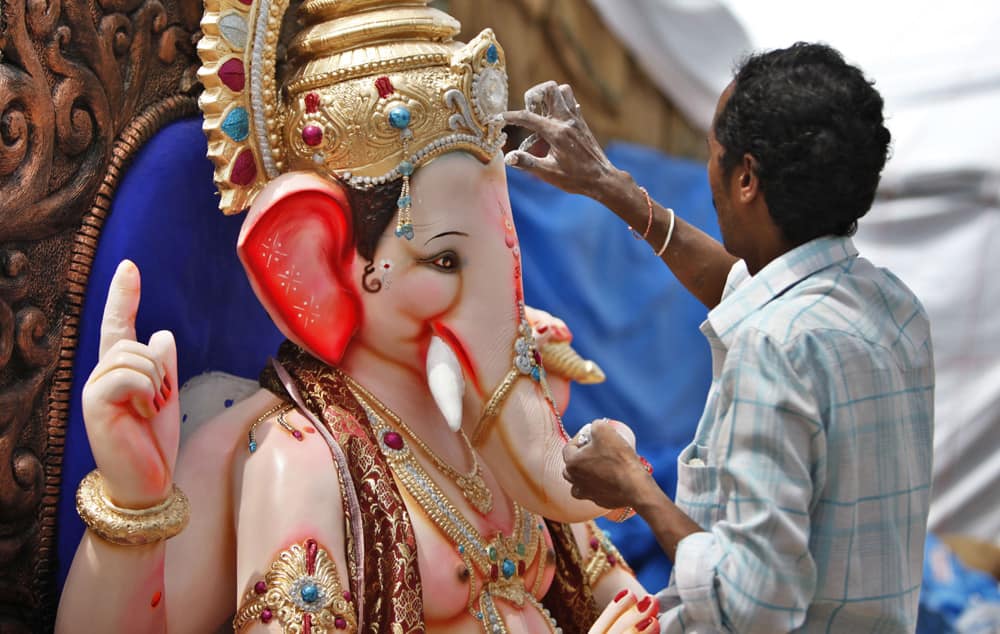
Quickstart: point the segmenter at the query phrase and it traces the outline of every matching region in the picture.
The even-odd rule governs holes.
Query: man
[[[895,277],[858,256],[849,236],[872,203],[891,137],[883,122],[881,97],[864,75],[828,46],[801,44],[747,58],[720,98],[708,140],[708,177],[723,240],[723,246],[652,201],[629,177],[609,163],[582,118],[570,88],[549,82],[527,92],[527,110],[505,114],[507,120],[537,134],[506,160],[570,192],[586,194],[606,205],[647,238],[679,280],[711,310],[701,329],[712,347],[713,380],[694,441],[678,457],[678,490],[672,501],[657,485],[607,421],[595,422],[566,449],[566,474],[576,494],[608,508],[634,507],[676,565],[670,586],[659,594],[662,632],[869,632],[911,632],[915,629],[931,473],[933,369],[928,320],[917,298]]]

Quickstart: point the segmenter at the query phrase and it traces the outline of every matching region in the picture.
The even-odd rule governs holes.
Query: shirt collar
[[[830,266],[857,256],[858,252],[850,237],[828,236],[815,239],[797,247],[773,260],[755,275],[750,277],[742,260],[736,263],[730,273],[721,302],[708,313],[707,320],[717,337],[728,349],[730,340],[738,325],[748,316],[811,275]]]

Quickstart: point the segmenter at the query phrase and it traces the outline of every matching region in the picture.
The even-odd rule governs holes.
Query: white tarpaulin
[[[930,525],[936,533],[960,532],[1000,544],[1000,315],[1000,259],[992,247],[1000,245],[1000,65],[1000,3],[982,1],[920,2],[843,0],[835,4],[781,0],[590,0],[663,91],[700,127],[708,124],[717,96],[729,81],[732,65],[749,49],[784,47],[798,40],[828,42],[865,70],[885,96],[888,124],[893,136],[893,156],[884,174],[881,199],[862,222],[856,241],[864,256],[896,272],[923,300],[931,319],[937,371],[934,489]]]

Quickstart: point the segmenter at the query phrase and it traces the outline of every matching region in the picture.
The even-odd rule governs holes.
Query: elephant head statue
[[[248,211],[237,249],[258,297],[283,333],[315,358],[378,385],[386,399],[437,407],[442,425],[466,432],[505,491],[528,509],[560,521],[581,521],[605,512],[594,504],[573,498],[563,475],[562,449],[567,440],[526,318],[521,279],[521,260],[500,151],[505,140],[500,115],[508,106],[504,53],[489,29],[465,45],[452,41],[460,27],[453,18],[418,1],[304,0],[298,14],[304,25],[288,46],[287,71],[279,81],[275,48],[284,8],[276,1],[259,5],[263,16],[209,10],[200,47],[204,61],[202,105],[224,213]]]

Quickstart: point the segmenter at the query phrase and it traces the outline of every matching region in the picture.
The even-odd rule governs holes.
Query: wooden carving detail
[[[119,175],[138,146],[167,119],[194,111],[196,57],[194,45],[202,5],[198,0],[0,0],[0,631],[41,631],[51,627],[54,610],[53,580],[55,521],[78,314],[100,226],[94,211],[106,210]]]

